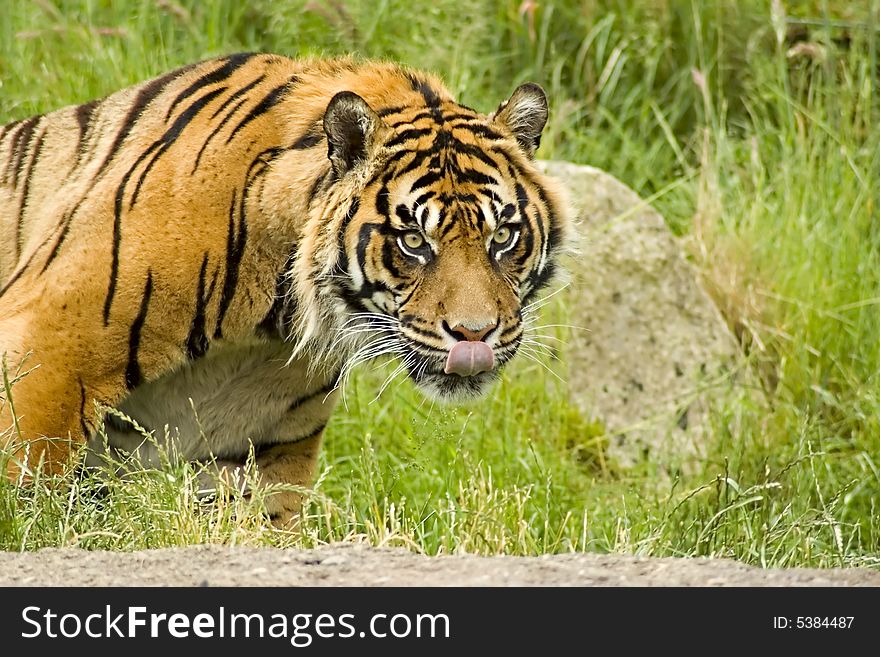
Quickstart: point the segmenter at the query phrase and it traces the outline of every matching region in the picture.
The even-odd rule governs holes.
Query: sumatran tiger
[[[393,64],[348,58],[297,60],[271,54],[237,54],[191,65],[101,99],[8,124],[0,130],[0,344],[8,384],[0,387],[0,443],[6,450],[9,476],[27,480],[37,466],[58,473],[84,452],[87,462],[105,446],[155,464],[159,443],[144,440],[143,430],[161,439],[163,428],[174,427],[176,453],[184,459],[232,466],[254,458],[260,482],[310,485],[322,434],[337,399],[340,376],[346,365],[385,354],[397,356],[414,384],[433,398],[455,400],[481,395],[518,350],[524,334],[523,310],[552,276],[567,234],[564,204],[556,187],[537,170],[533,158],[548,116],[547,98],[539,85],[524,83],[489,116],[457,103],[436,77]],[[281,525],[295,518],[302,500],[296,493],[269,496],[268,514]]]

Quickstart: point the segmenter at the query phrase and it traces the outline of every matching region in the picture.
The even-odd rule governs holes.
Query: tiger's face
[[[364,240],[357,271],[352,271],[362,309],[395,318],[403,361],[411,379],[429,394],[448,399],[480,395],[516,352],[523,334],[522,307],[538,266],[536,244],[542,240],[523,189],[496,170],[461,160],[453,150],[433,175],[419,170],[396,177],[377,192],[378,217],[362,222],[358,242]],[[425,183],[436,175],[442,178],[428,187]]]
[[[451,101],[435,100],[427,106],[401,109],[382,118],[353,93],[331,101],[324,122],[335,176],[343,177],[362,167],[363,190],[350,202],[341,218],[332,274],[326,280],[325,292],[336,297],[341,333],[349,332],[357,345],[348,362],[387,353],[400,357],[400,366],[426,394],[446,401],[480,396],[519,349],[524,333],[523,309],[551,276],[564,233],[562,209],[551,186],[534,168],[532,157],[547,117],[546,97],[538,85],[524,85],[491,116],[480,115]],[[362,162],[352,161],[353,152],[361,152]]]

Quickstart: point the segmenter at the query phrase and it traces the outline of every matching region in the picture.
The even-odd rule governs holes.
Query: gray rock
[[[587,330],[574,330],[566,337],[565,356],[570,394],[582,411],[605,425],[610,453],[624,466],[646,457],[659,461],[671,452],[697,455],[708,422],[707,407],[712,397],[729,393],[736,384],[741,365],[737,345],[715,305],[702,288],[693,269],[662,217],[633,191],[608,174],[594,168],[562,162],[544,162],[544,170],[566,186],[578,225],[578,252],[568,266],[572,283],[564,291],[569,323]]]

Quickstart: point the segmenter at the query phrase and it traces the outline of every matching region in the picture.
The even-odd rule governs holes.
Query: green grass
[[[488,112],[524,79],[539,81],[549,91],[553,113],[539,156],[588,163],[610,171],[655,204],[690,248],[693,260],[746,351],[769,401],[761,405],[743,395],[714,407],[705,460],[689,467],[673,458],[622,469],[607,459],[602,426],[590,422],[565,401],[565,385],[528,360],[511,368],[488,401],[459,408],[433,407],[404,383],[373,400],[384,373],[362,369],[328,430],[319,479],[300,538],[272,530],[248,511],[260,503],[230,493],[207,505],[195,497],[192,471],[184,467],[108,481],[41,480],[27,489],[0,482],[0,548],[17,550],[72,543],[90,548],[132,549],[203,542],[311,545],[332,540],[360,540],[422,551],[530,554],[575,550],[730,557],[765,566],[880,566],[880,230],[877,216],[880,164],[877,45],[880,3],[837,0],[632,3],[612,0],[539,2],[536,13],[519,13],[520,1],[438,0],[414,8],[402,0],[311,2],[40,1],[11,3],[0,26],[0,122],[96,97],[186,62],[246,48],[296,54],[351,52],[394,59],[439,72],[463,102]],[[565,361],[548,363],[565,380]]]

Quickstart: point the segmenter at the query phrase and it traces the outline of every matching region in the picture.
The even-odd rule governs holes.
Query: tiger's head
[[[328,192],[320,208],[313,208],[313,219],[320,230],[305,240],[293,270],[301,310],[296,333],[301,343],[321,344],[326,355],[348,367],[378,355],[391,354],[400,358],[399,366],[427,394],[445,401],[480,396],[519,349],[524,336],[524,312],[553,274],[566,238],[565,208],[554,185],[540,174],[532,161],[549,114],[545,93],[537,84],[523,84],[488,117],[460,105],[413,76],[412,87],[420,92],[424,103],[376,109],[362,97],[346,90],[333,96],[322,119],[330,166],[320,186]]]

